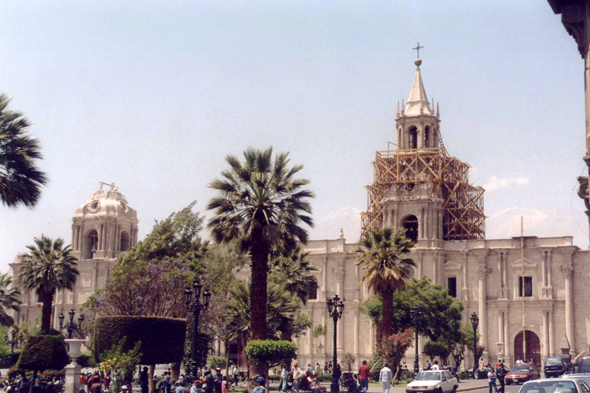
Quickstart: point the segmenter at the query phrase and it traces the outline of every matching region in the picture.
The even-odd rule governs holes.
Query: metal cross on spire
[[[419,58],[419,50],[423,48],[424,48],[424,46],[420,46],[418,41],[417,46],[417,47],[411,49],[416,50],[417,50],[417,58]]]

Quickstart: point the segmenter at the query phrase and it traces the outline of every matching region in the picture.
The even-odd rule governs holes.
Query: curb
[[[490,386],[486,384],[486,385],[481,386],[477,386],[465,388],[457,389],[457,392],[462,392],[475,390],[484,389],[489,387]]]

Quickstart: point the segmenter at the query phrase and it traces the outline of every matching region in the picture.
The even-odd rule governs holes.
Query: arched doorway
[[[84,239],[84,245],[83,252],[84,250],[83,259],[94,259],[94,254],[97,250],[98,240],[98,234],[96,230],[92,230],[88,232]]]
[[[120,251],[128,251],[130,247],[130,238],[128,232],[124,231],[121,234],[120,247]]]
[[[524,359],[527,363],[530,359],[535,365],[540,366],[541,362],[540,341],[538,336],[533,332],[529,330],[525,330],[526,346],[526,360],[523,351],[523,331],[519,332],[514,341],[514,352],[515,360],[519,358]]]
[[[413,215],[406,216],[403,220],[402,224],[404,229],[406,229],[406,237],[410,238],[411,239],[415,242],[417,242],[418,238],[418,221],[417,217]]]

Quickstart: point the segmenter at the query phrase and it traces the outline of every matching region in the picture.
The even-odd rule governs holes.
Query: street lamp
[[[477,348],[477,329],[479,321],[478,315],[474,312],[473,312],[470,319],[471,319],[471,323],[473,328],[474,336],[474,377],[476,380],[478,376],[477,374],[477,370],[478,366],[479,356]]]
[[[415,331],[415,353],[414,370],[415,374],[419,374],[419,353],[418,346],[419,324],[422,318],[422,313],[417,307],[413,307],[410,311],[410,317],[414,325]]]
[[[201,311],[206,312],[208,308],[211,294],[207,289],[202,293],[203,303],[201,303],[201,296],[202,284],[197,280],[193,285],[193,291],[188,286],[184,292],[185,296],[185,302],[188,312],[193,312],[193,329],[192,336],[191,355],[193,376],[196,377],[198,369],[197,358],[197,339],[199,318]]]
[[[339,385],[338,376],[336,372],[337,368],[337,321],[342,317],[344,305],[337,294],[332,298],[334,299],[329,299],[327,302],[329,316],[331,316],[333,320],[334,324],[333,352],[333,362],[334,366],[332,374],[331,393],[339,393]]]
[[[69,316],[69,322],[64,325],[65,316],[61,312],[58,317],[59,321],[59,325],[60,331],[64,331],[64,326],[68,333],[68,338],[71,339],[74,331],[75,331],[80,335],[82,334],[81,327],[85,317],[81,314],[78,318],[77,323],[74,322],[75,311],[72,309],[68,312]]]
[[[10,342],[11,346],[11,353],[14,353],[14,348],[17,343],[17,337],[16,339],[17,333],[15,330],[12,330],[11,333],[12,338]]]

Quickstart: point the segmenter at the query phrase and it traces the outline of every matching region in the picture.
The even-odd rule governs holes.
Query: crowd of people
[[[35,393],[60,393],[64,382],[63,377],[48,377],[40,376],[36,377],[34,381],[32,381],[25,375],[20,375],[20,374],[11,380],[3,382],[4,386],[2,386],[6,393],[29,393],[32,384]]]

